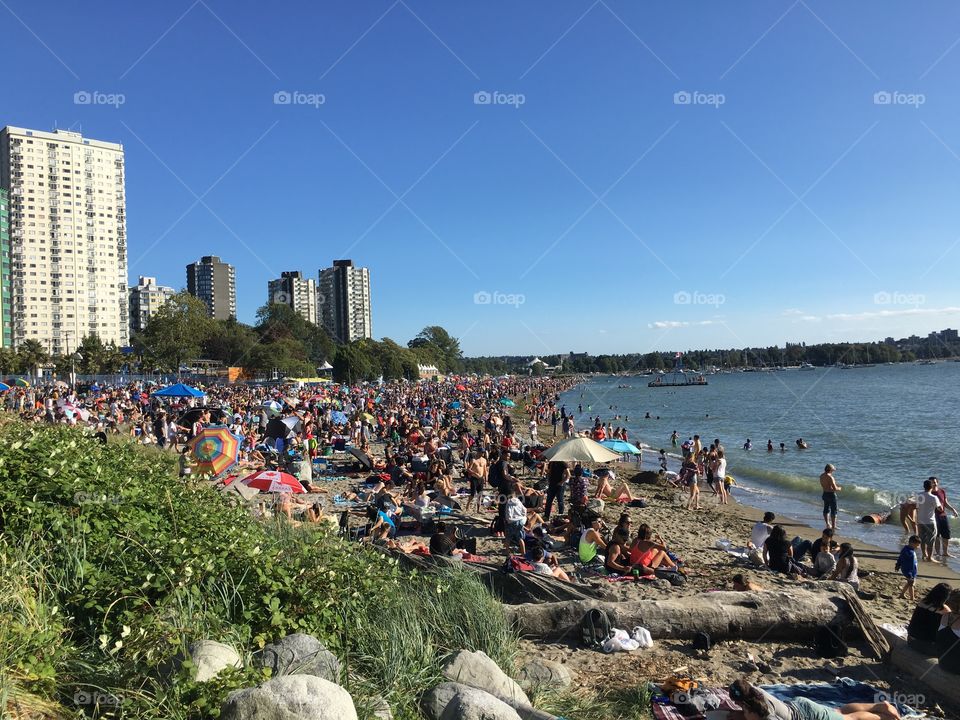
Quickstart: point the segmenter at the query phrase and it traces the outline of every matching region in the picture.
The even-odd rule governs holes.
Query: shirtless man
[[[469,461],[466,467],[465,473],[469,482],[469,496],[465,507],[465,511],[469,512],[471,502],[476,498],[476,508],[478,513],[481,509],[482,491],[487,481],[488,467],[486,453],[482,450]]]
[[[837,495],[842,489],[837,483],[833,475],[836,469],[832,464],[827,464],[824,471],[819,478],[822,490],[822,498],[824,505],[823,515],[824,521],[826,527],[836,529],[836,521],[838,510]]]

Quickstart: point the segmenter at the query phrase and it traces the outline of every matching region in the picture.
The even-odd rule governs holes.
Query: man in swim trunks
[[[835,529],[838,510],[837,494],[843,489],[837,484],[833,474],[836,469],[832,464],[827,464],[824,471],[819,478],[822,490],[822,498],[824,505],[823,513],[824,523],[826,527]]]

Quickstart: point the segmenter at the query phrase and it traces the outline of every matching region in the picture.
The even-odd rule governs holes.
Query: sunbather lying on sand
[[[802,697],[786,702],[782,701],[743,679],[734,682],[729,689],[730,696],[742,709],[742,713],[730,713],[729,717],[734,720],[739,716],[746,720],[897,720],[900,716],[895,706],[887,702],[871,703],[852,703],[841,706],[838,710]]]

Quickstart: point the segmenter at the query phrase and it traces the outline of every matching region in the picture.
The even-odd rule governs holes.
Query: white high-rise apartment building
[[[0,131],[0,184],[9,190],[12,275],[13,343],[17,347],[30,338],[38,341],[52,354],[72,352],[86,335],[96,334],[101,340],[123,346],[128,345],[127,251],[123,146],[85,138],[80,133],[61,130],[46,132],[8,126]]]
[[[142,332],[146,327],[151,317],[176,293],[172,287],[158,285],[156,278],[140,275],[138,285],[130,288],[129,294],[130,322],[130,334]]]
[[[345,343],[372,337],[372,331],[369,269],[354,266],[352,260],[336,260],[331,267],[320,270],[318,304],[323,325],[335,340]]]
[[[268,302],[288,305],[298,314],[306,320],[314,325],[318,324],[317,286],[315,281],[311,278],[303,278],[302,273],[298,271],[281,272],[281,278],[268,281]]]

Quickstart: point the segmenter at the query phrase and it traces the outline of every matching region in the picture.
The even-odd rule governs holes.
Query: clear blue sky
[[[960,324],[960,202],[960,7],[952,0],[922,3],[759,0],[735,3],[573,2],[261,2],[217,0],[57,4],[1,0],[0,25],[7,71],[0,93],[0,123],[37,128],[73,127],[92,137],[126,146],[130,280],[143,273],[182,288],[186,263],[214,253],[237,266],[239,319],[251,322],[270,278],[293,268],[310,274],[344,256],[372,269],[374,334],[405,342],[426,324],[441,324],[460,338],[467,354],[640,351],[903,336]],[[123,105],[75,104],[76,92],[123,94]],[[290,104],[275,104],[275,92],[301,93]],[[479,92],[500,93],[490,104],[474,102]]]

